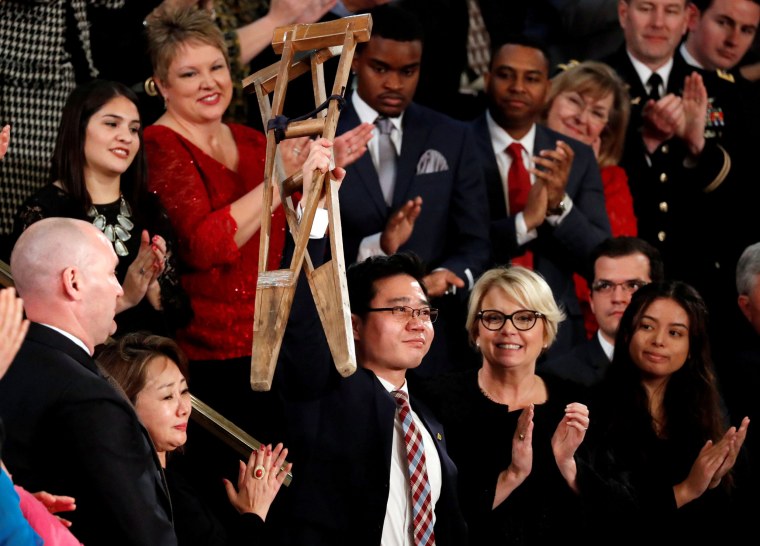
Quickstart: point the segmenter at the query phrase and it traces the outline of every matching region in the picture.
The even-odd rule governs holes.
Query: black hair
[[[421,259],[415,254],[411,252],[403,252],[387,256],[374,256],[364,261],[352,264],[347,270],[347,282],[351,307],[351,312],[360,316],[364,316],[377,292],[375,285],[377,281],[397,275],[409,275],[419,282],[425,295],[427,296],[427,290],[422,279],[426,273],[425,267]]]
[[[652,282],[659,282],[664,280],[664,265],[661,254],[657,248],[644,240],[637,237],[624,236],[608,238],[600,243],[594,248],[589,256],[586,277],[589,286],[594,282],[595,274],[595,266],[598,259],[602,257],[617,258],[628,256],[639,253],[643,255],[648,259],[649,265],[649,276]]]
[[[551,73],[550,58],[551,60],[548,44],[539,38],[522,34],[511,34],[504,37],[501,41],[493,43],[491,47],[491,65],[489,69],[493,68],[493,61],[502,47],[509,45],[517,45],[539,50],[542,54],[546,62],[547,74]]]
[[[84,218],[92,203],[84,178],[84,170],[86,163],[85,150],[87,127],[92,116],[108,102],[116,97],[123,96],[132,102],[140,112],[138,96],[128,87],[118,82],[102,80],[93,80],[74,89],[69,96],[64,107],[58,131],[51,169],[51,182],[60,181],[63,187],[81,207],[82,216]],[[120,179],[121,192],[132,207],[133,213],[139,217],[141,209],[140,203],[147,190],[147,165],[144,151],[142,125],[138,133],[140,145],[133,161]]]
[[[372,17],[372,26],[371,37],[380,37],[386,39],[403,42],[419,41],[424,43],[424,27],[416,14],[400,6],[391,3],[378,6],[368,10],[364,10],[358,13],[369,13]],[[357,44],[357,52],[360,52],[366,46],[366,42]]]

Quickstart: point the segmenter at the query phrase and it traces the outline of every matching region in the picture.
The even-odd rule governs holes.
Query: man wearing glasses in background
[[[615,339],[621,318],[635,291],[648,283],[662,281],[664,277],[664,266],[658,250],[644,240],[633,237],[615,237],[607,240],[598,245],[590,256],[589,283],[591,292],[590,305],[599,327],[596,334],[564,355],[539,364],[539,371],[553,374],[585,386],[594,386],[601,381],[613,357]]]
[[[466,530],[457,499],[456,467],[447,454],[443,427],[408,389],[407,371],[417,368],[428,351],[434,336],[433,325],[439,310],[432,308],[422,279],[425,273],[423,263],[412,254],[396,254],[389,256],[375,256],[349,266],[346,273],[358,370],[344,379],[337,372],[306,283],[301,279],[298,285],[277,368],[280,391],[285,401],[288,418],[288,446],[299,475],[288,492],[288,519],[282,543],[339,546],[374,544],[384,546],[411,544],[430,546],[461,545],[466,543]],[[311,241],[309,251],[312,257],[324,255],[312,246],[320,243]],[[405,438],[417,439],[410,448]]]

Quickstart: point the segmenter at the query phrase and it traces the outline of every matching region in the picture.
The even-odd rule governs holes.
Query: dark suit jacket
[[[171,507],[160,467],[148,435],[128,401],[108,383],[88,354],[68,338],[49,328],[33,322],[24,342],[7,374],[0,383],[0,413],[7,429],[3,457],[16,482],[32,492],[41,490],[75,497],[78,509],[64,516],[73,522],[72,531],[87,546],[109,545],[134,545],[151,546],[176,544],[171,518]]]
[[[405,111],[403,119],[403,142],[397,166],[396,183],[391,211],[387,206],[383,198],[378,179],[370,154],[366,153],[356,162],[347,168],[346,181],[340,188],[340,210],[342,226],[344,253],[347,265],[354,262],[362,239],[383,230],[391,213],[405,202],[419,195],[423,200],[422,211],[415,224],[412,236],[399,250],[412,250],[424,260],[430,270],[440,267],[447,268],[465,281],[465,269],[469,268],[476,279],[481,274],[489,262],[489,252],[486,193],[467,125],[413,103]],[[434,150],[445,156],[449,170],[417,175],[417,166],[421,156],[428,150]],[[341,134],[358,125],[359,119],[349,99],[348,104],[341,113],[337,133]]]
[[[545,127],[537,124],[534,148],[535,156],[542,150],[555,148],[557,139],[568,143],[576,153],[565,191],[573,202],[573,208],[556,228],[545,222],[538,230],[538,237],[524,246],[533,252],[534,270],[542,275],[552,289],[555,299],[564,307],[573,326],[560,327],[560,335],[551,349],[559,354],[585,339],[582,314],[575,291],[573,273],[584,273],[587,257],[596,245],[611,236],[610,226],[606,211],[602,184],[598,165],[590,147]],[[515,217],[507,215],[503,181],[495,158],[485,113],[472,122],[478,153],[478,160],[484,172],[490,209],[492,255],[494,263],[498,265],[507,264],[513,256],[522,255],[526,249],[517,245]]]
[[[599,341],[597,332],[591,338],[573,348],[570,352],[539,364],[538,371],[573,381],[578,384],[591,387],[599,383],[603,378],[611,362],[605,353]]]
[[[373,373],[360,367],[352,376],[343,379],[337,373],[306,283],[302,279],[297,289],[277,368],[277,389],[283,394],[288,418],[288,445],[297,475],[286,495],[290,502],[285,544],[345,546],[376,546],[380,543],[389,492],[389,482],[396,403]],[[457,469],[447,454],[442,426],[425,406],[411,394],[411,405],[434,439],[441,462],[442,480],[441,494],[435,507],[436,521],[436,543],[440,546],[466,545],[466,530],[456,494]]]

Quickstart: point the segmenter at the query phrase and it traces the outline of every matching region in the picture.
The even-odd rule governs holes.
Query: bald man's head
[[[118,299],[124,293],[114,275],[118,260],[111,244],[101,231],[88,222],[66,218],[47,218],[33,224],[23,232],[14,247],[11,257],[11,270],[17,290],[25,302],[26,314],[32,321],[46,323],[60,328],[78,337],[91,348],[104,341],[115,332],[114,316]]]
[[[100,232],[93,225],[83,221],[66,218],[47,218],[33,224],[24,231],[14,246],[11,257],[11,270],[17,290],[22,298],[26,295],[34,297],[37,291],[48,293],[54,288],[55,280],[64,269],[70,266],[82,267],[87,261],[87,257],[91,252],[92,243]]]

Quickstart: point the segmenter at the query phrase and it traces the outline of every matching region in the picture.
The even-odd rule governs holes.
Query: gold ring
[[[141,267],[139,272],[141,276],[144,276],[145,272],[145,269]]]
[[[521,433],[518,436],[519,440],[522,441],[525,439],[525,435]]]
[[[258,465],[254,468],[253,473],[253,477],[258,480],[264,479],[263,478],[265,474],[265,469],[263,465]]]

